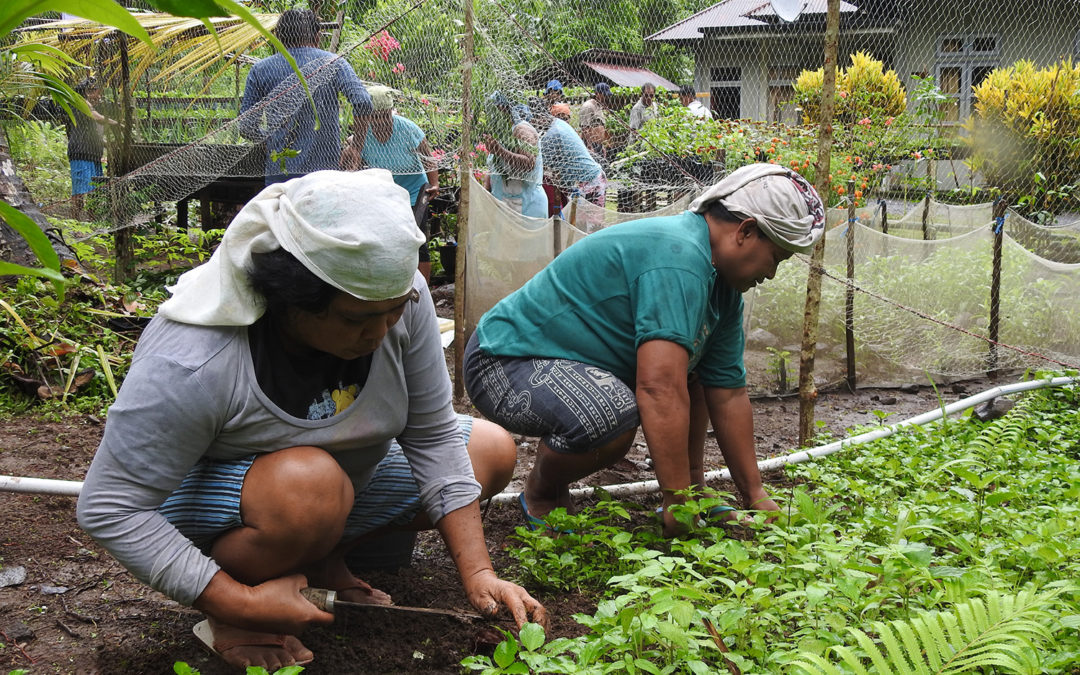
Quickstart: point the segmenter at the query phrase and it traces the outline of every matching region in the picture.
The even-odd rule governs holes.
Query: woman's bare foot
[[[311,662],[315,656],[295,636],[246,630],[208,618],[207,624],[210,630],[209,645],[225,662],[235,667],[244,668],[250,666],[263,667],[269,672],[274,672],[281,668],[294,665],[303,665]],[[206,643],[206,635],[200,634],[198,625],[195,634]]]
[[[380,590],[375,589],[365,582],[353,575],[344,561],[344,554],[332,556],[316,569],[307,570],[308,579],[311,586],[325,588],[336,591],[339,599],[343,601],[369,604],[392,605],[393,601],[390,595]]]

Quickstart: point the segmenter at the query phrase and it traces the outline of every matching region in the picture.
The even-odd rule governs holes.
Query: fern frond
[[[1003,595],[995,592],[958,604],[949,612],[926,612],[905,621],[873,622],[872,628],[879,640],[874,640],[869,633],[853,628],[848,628],[859,650],[846,646],[834,646],[829,650],[840,662],[836,663],[812,653],[801,653],[791,665],[813,675],[830,675],[849,672],[867,673],[866,665],[872,666],[870,673],[884,674],[950,675],[971,672],[980,668],[994,668],[995,672],[1030,673],[1032,653],[1038,653],[1041,646],[1053,639],[1049,626],[1053,616],[1045,609],[1056,600],[1061,590],[1040,593],[1027,589],[1015,595]]]

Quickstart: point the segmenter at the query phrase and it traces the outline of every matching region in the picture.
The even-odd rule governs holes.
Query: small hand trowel
[[[428,608],[392,605],[361,603],[338,600],[336,591],[327,589],[309,587],[301,589],[300,593],[310,602],[320,609],[330,613],[336,613],[337,609],[387,610],[446,616],[465,621],[485,620],[483,616],[473,613],[450,609]]]

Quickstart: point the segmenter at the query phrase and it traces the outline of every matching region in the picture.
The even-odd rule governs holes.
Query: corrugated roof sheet
[[[768,0],[722,0],[722,1],[685,19],[648,36],[646,40],[668,41],[673,40],[695,40],[703,38],[702,28],[747,28],[767,26],[782,20],[777,16]],[[827,0],[805,0],[803,14],[823,14],[827,7]],[[852,12],[858,9],[855,5],[845,2],[841,2],[840,12]]]
[[[638,87],[650,82],[669,91],[678,91],[678,86],[648,69],[588,61],[582,63],[619,86]]]

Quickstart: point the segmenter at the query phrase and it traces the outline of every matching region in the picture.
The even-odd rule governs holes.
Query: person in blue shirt
[[[615,463],[626,454],[641,426],[663,496],[664,533],[670,537],[680,530],[667,507],[684,501],[683,491],[704,489],[704,444],[709,420],[745,507],[767,511],[779,510],[763,485],[756,461],[752,415],[743,362],[742,293],[775,274],[778,264],[796,252],[809,252],[823,233],[825,208],[811,185],[797,173],[776,165],[758,164],[740,168],[702,194],[680,215],[630,221],[603,229],[571,245],[528,282],[484,314],[466,348],[463,373],[471,402],[488,418],[512,432],[542,439],[519,502],[529,527],[544,527],[541,517],[558,507],[573,508],[568,485]],[[731,507],[717,507],[715,516],[737,518]]]
[[[344,95],[353,108],[354,120],[369,113],[372,108],[368,92],[345,59],[318,48],[319,24],[316,15],[308,10],[288,10],[281,15],[275,33],[304,73],[318,114],[318,129],[311,103],[289,64],[281,54],[275,54],[256,63],[247,76],[238,125],[241,135],[255,143],[265,141],[267,152],[265,172],[267,185],[320,170],[338,169],[341,155],[341,135],[339,119],[339,95]]]
[[[570,124],[552,116],[548,110],[538,107],[533,113],[533,124],[541,134],[540,148],[551,183],[567,197],[572,197],[576,192],[591,203],[603,209],[606,203],[607,176],[583,141]],[[591,210],[592,216],[586,216],[585,229],[591,231],[602,222],[602,210]]]

